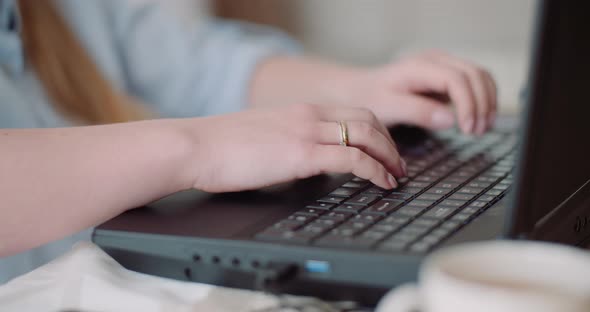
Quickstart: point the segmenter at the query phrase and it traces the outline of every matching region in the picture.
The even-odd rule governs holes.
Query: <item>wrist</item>
[[[155,163],[165,168],[166,174],[159,178],[165,183],[163,193],[169,194],[193,188],[194,182],[197,173],[194,167],[196,153],[198,144],[193,131],[188,131],[186,126],[187,120],[183,119],[160,119],[156,120],[143,121],[146,125],[147,131],[156,148],[157,157],[156,155]]]

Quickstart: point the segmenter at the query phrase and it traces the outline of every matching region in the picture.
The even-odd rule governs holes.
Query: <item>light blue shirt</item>
[[[257,64],[264,58],[277,53],[291,53],[298,50],[297,44],[283,34],[271,29],[253,25],[227,21],[212,20],[199,27],[187,28],[157,4],[115,0],[82,1],[78,0],[57,0],[58,7],[63,16],[99,67],[114,86],[142,100],[148,105],[151,111],[162,117],[178,117],[201,116],[226,113],[241,110],[246,104],[249,81]],[[19,18],[14,0],[0,0],[0,128],[30,128],[70,126],[70,122],[54,110],[35,75],[26,63],[19,34]],[[0,259],[0,283],[38,267],[65,252],[77,241],[90,239],[90,229],[71,237],[13,256]]]

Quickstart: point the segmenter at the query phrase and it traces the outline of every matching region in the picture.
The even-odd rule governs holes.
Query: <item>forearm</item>
[[[130,208],[136,207],[171,193],[189,188],[191,181],[183,177],[182,166],[188,156],[189,145],[168,121],[146,121],[135,123],[101,126],[52,129],[0,130],[0,234],[0,256],[22,251],[65,236],[109,219]]]
[[[358,67],[337,65],[310,58],[300,57],[279,57],[270,58],[262,63],[257,70],[252,80],[249,103],[251,107],[266,107],[286,104],[305,103],[340,104],[352,104],[351,99],[355,96],[351,92],[359,80],[368,70]]]

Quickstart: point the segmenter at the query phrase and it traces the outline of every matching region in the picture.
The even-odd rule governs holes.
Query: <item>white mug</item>
[[[419,273],[419,285],[411,284],[403,285],[391,291],[383,297],[377,308],[376,312],[409,312],[413,311],[428,312],[522,312],[526,311],[543,312],[590,312],[590,252],[556,244],[526,241],[492,241],[486,242],[462,244],[435,252],[425,260]]]

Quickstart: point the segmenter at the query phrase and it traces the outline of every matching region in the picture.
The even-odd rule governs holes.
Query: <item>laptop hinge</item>
[[[543,240],[566,243],[575,242],[579,244],[586,240],[590,237],[590,179],[569,197],[536,223],[530,235],[530,239]]]

